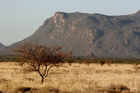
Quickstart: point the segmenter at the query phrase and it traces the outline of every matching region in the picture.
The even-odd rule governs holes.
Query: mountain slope
[[[42,26],[31,36],[27,38],[22,41],[16,43],[9,47],[12,48],[18,45],[29,42],[38,43],[40,44],[52,46],[59,45],[63,46],[64,50],[67,51],[72,51],[74,55],[79,56],[94,55],[98,57],[139,57],[140,55],[140,11],[134,14],[121,16],[108,16],[100,14],[89,14],[76,12],[74,13],[68,13],[58,12],[52,17],[46,20]]]
[[[11,49],[6,47],[6,46],[1,43],[0,44],[0,55],[11,54],[11,50],[10,52]]]
[[[1,43],[0,44],[0,48],[3,47],[5,46]]]

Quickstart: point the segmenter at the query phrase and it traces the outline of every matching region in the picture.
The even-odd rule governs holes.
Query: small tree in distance
[[[69,54],[70,54],[72,53],[67,54],[64,54],[64,53],[60,51],[63,48],[59,46],[55,47],[51,47],[35,44],[27,43],[29,44],[25,44],[14,49],[14,51],[22,60],[24,65],[24,63],[25,63],[32,67],[34,70],[38,72],[38,73],[41,77],[41,83],[43,83],[45,78],[48,76],[49,72],[52,67],[59,66],[63,63],[65,58],[68,57]]]

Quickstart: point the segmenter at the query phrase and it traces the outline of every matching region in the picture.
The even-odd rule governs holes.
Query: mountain
[[[0,55],[1,55],[5,54],[3,55],[7,54],[11,54],[10,49],[6,47],[6,46],[1,43],[0,44]]]
[[[0,44],[0,48],[3,47],[5,46],[1,43]]]
[[[60,45],[63,47],[64,51],[72,51],[73,55],[80,56],[86,56],[107,57],[140,57],[140,11],[136,12],[138,13],[128,15],[116,16],[109,16],[101,14],[96,13],[94,14],[80,13],[78,12],[72,13],[56,12],[53,17],[49,18],[44,22],[42,26],[40,26],[38,30],[31,36],[19,42],[15,43],[11,46],[9,46],[9,48],[13,48],[24,43],[33,42],[31,43],[36,43],[44,45],[53,46]]]

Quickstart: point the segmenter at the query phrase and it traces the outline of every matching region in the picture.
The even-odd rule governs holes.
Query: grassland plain
[[[109,64],[111,65],[106,64],[102,66],[99,64],[83,64],[73,63],[70,65],[66,63],[64,64],[60,67],[54,67],[50,72],[48,77],[43,84],[40,83],[40,79],[39,75],[35,72],[31,71],[31,72],[24,71],[27,67],[25,64],[22,68],[22,66],[19,66],[17,62],[4,62],[0,63],[0,90],[4,93],[54,93],[140,93],[140,71],[137,66],[136,70],[136,66],[131,64]],[[122,86],[121,88],[125,90],[126,91],[120,92],[108,92],[109,89],[114,89],[113,86]],[[127,92],[130,91],[132,92]]]

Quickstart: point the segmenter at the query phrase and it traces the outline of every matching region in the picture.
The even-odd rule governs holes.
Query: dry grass
[[[7,63],[0,63],[0,90],[5,92],[8,93],[21,93],[26,92],[26,89],[32,91],[31,93],[59,93],[60,91],[63,93],[131,93],[129,92],[119,92],[107,92],[107,89],[111,88],[109,86],[119,85],[128,86],[126,87],[132,91],[130,92],[140,93],[140,71],[136,69],[134,65],[130,64],[111,64],[110,66],[106,64],[102,66],[99,64],[90,64],[89,66],[85,64],[79,64],[73,63],[70,67],[68,64],[64,64],[64,65],[58,68],[54,68],[51,70],[49,75],[47,79],[45,79],[45,83],[43,85],[40,83],[40,79],[39,75],[35,72],[26,72],[22,69],[27,66],[22,67],[17,65],[19,63],[9,62]],[[23,91],[21,92],[16,92],[18,91]]]

